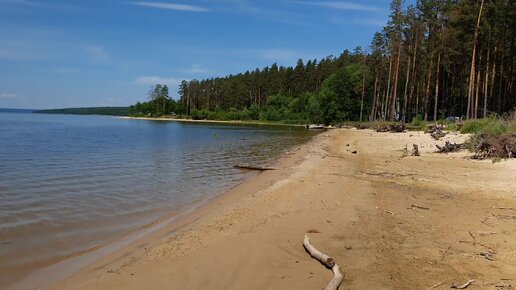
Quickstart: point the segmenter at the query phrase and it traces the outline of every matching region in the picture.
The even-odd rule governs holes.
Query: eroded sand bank
[[[516,284],[516,166],[514,160],[497,163],[472,161],[464,158],[465,153],[444,155],[434,153],[432,138],[419,132],[397,134],[372,132],[368,130],[334,130],[319,135],[307,145],[295,149],[277,164],[279,170],[265,172],[233,189],[198,211],[128,247],[85,268],[66,279],[52,285],[48,289],[320,289],[332,278],[332,273],[310,257],[303,249],[302,242],[305,232],[310,231],[311,244],[334,257],[344,273],[343,289],[425,289],[443,283],[433,289],[448,289],[453,282],[462,284],[469,279],[476,279],[470,287],[493,289]],[[422,156],[401,158],[403,146],[419,143]],[[451,135],[446,138],[461,139],[461,135]]]

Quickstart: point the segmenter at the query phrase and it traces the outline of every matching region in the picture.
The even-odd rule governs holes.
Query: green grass
[[[516,132],[516,120],[509,118],[499,118],[494,116],[488,118],[469,120],[465,121],[460,131],[462,133],[480,134],[481,133],[497,136],[503,135],[508,133],[512,133]]]

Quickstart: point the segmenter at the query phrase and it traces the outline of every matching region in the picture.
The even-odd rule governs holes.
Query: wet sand
[[[320,289],[332,278],[332,273],[305,252],[302,245],[303,236],[308,231],[313,245],[334,257],[344,273],[343,289],[429,289],[449,289],[452,283],[462,284],[474,278],[471,289],[507,289],[516,282],[516,161],[512,160],[496,163],[464,159],[468,153],[434,154],[436,141],[421,132],[393,133],[378,133],[367,130],[333,130],[319,135],[306,145],[294,149],[276,164],[278,170],[265,172],[231,190],[195,212],[181,217],[171,224],[51,285],[46,289]],[[403,146],[419,144],[421,156],[401,158]],[[439,142],[464,139],[462,135],[451,135]]]

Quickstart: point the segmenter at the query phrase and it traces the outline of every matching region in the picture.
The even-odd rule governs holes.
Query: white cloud
[[[210,71],[208,69],[203,67],[199,64],[194,64],[189,68],[184,71],[188,74],[195,74],[206,73]]]
[[[14,99],[19,98],[19,95],[15,94],[7,93],[2,93],[4,94],[0,94],[0,99]]]
[[[179,4],[160,2],[130,2],[134,5],[142,6],[147,7],[159,9],[175,10],[179,11],[200,12],[206,12],[209,10],[205,8],[198,6],[183,4]]]
[[[388,21],[388,20],[375,19],[367,18],[350,18],[335,17],[331,18],[331,21],[336,24],[355,24],[359,25],[376,26],[382,27],[386,25]]]
[[[333,9],[345,10],[360,11],[372,11],[370,12],[380,11],[380,9],[376,7],[357,3],[349,2],[326,1],[314,2],[296,1],[294,0],[289,2],[300,4],[318,6]]]
[[[161,84],[169,86],[177,86],[185,79],[181,78],[175,78],[173,77],[167,78],[156,76],[142,76],[137,78],[134,82],[134,83],[142,85],[150,86],[158,84]]]
[[[85,46],[84,49],[86,52],[90,57],[92,61],[97,62],[105,62],[109,60],[110,56],[103,46]]]

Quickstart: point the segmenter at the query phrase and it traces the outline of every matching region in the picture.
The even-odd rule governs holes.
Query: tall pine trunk
[[[390,121],[394,121],[396,111],[397,95],[398,80],[400,63],[401,51],[401,41],[400,39],[399,43],[397,55],[396,65],[395,78],[393,86],[393,93],[392,95],[390,117],[389,116]]]
[[[391,57],[390,56],[389,67],[388,82],[386,95],[384,99],[384,103],[382,105],[384,111],[383,112],[383,119],[387,119],[388,101],[390,97],[391,77],[392,69],[392,64],[393,58]]]
[[[475,69],[476,51],[476,47],[478,35],[478,31],[479,29],[482,12],[484,1],[485,0],[482,0],[480,8],[474,33],[473,46],[471,65],[469,81],[468,98],[468,104],[466,118],[470,118],[473,114],[469,115],[472,110],[471,106],[473,95],[475,79]]]
[[[434,55],[435,51],[435,47],[432,47],[431,57],[430,58],[430,62],[428,70],[427,82],[425,94],[424,105],[424,120],[427,121],[428,119],[428,105],[430,94],[430,87],[432,74],[433,60]]]
[[[488,92],[489,76],[489,72],[490,52],[490,47],[488,46],[487,56],[486,61],[486,65],[484,81],[484,93],[483,112],[483,117],[485,118],[487,115],[487,110]]]
[[[433,120],[435,121],[437,120],[438,106],[439,87],[439,76],[440,68],[441,56],[441,52],[439,52],[438,56],[436,72],[435,90],[434,107],[434,115]]]
[[[406,120],[406,112],[408,101],[408,90],[410,75],[411,62],[411,58],[412,57],[408,56],[408,61],[406,75],[406,79],[404,91],[404,102],[402,112],[402,121],[405,122]]]

